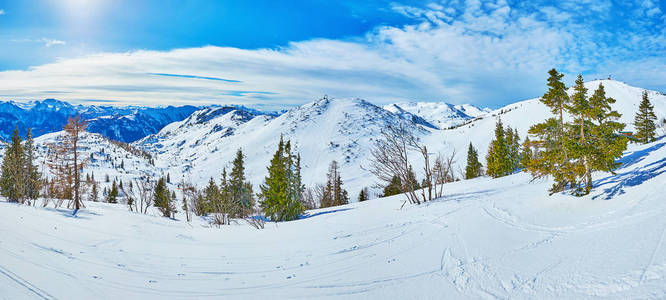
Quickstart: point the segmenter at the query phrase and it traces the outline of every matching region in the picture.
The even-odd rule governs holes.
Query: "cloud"
[[[615,78],[651,88],[665,88],[666,74],[658,69],[665,64],[666,31],[660,23],[632,23],[632,28],[624,30],[624,23],[614,26],[608,25],[614,9],[608,1],[563,1],[547,6],[527,2],[511,6],[504,1],[482,2],[469,0],[457,4],[445,1],[420,7],[392,3],[391,9],[412,19],[412,24],[403,26],[384,26],[374,29],[363,36],[344,40],[319,39],[295,42],[281,48],[252,50],[211,46],[163,51],[134,51],[123,53],[103,53],[62,60],[24,70],[0,72],[0,94],[19,99],[45,98],[53,96],[43,91],[61,90],[60,99],[78,101],[93,99],[112,99],[118,104],[191,104],[220,103],[277,108],[312,101],[325,94],[335,97],[361,97],[378,104],[418,100],[476,104],[483,106],[497,106],[517,100],[539,96],[545,89],[546,71],[554,66],[565,72],[570,83],[576,73],[582,73],[589,79],[610,74]],[[647,4],[626,9],[627,13],[646,14],[654,7]],[[644,74],[633,70],[658,71]]]
[[[4,9],[0,9],[0,15],[5,15],[6,13]]]
[[[53,39],[42,38],[40,41],[43,42],[46,47],[49,47],[57,45],[64,45],[67,43],[64,41]]]
[[[147,73],[150,75],[162,76],[171,77],[178,77],[192,79],[196,79],[215,80],[229,82],[239,82],[241,81],[220,78],[214,77],[192,75],[174,74],[160,73]]]

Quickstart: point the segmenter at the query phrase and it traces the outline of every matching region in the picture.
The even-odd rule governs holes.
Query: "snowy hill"
[[[446,184],[444,197],[426,204],[401,208],[402,195],[311,212],[301,220],[277,224],[269,223],[262,231],[245,224],[210,229],[204,219],[196,219],[191,223],[159,217],[128,212],[126,206],[91,202],[73,218],[69,210],[25,206],[0,202],[0,292],[7,299],[87,299],[112,298],[135,299],[235,298],[250,299],[268,298],[349,299],[578,299],[582,298],[631,299],[666,298],[666,258],[663,184],[666,180],[666,141],[662,139],[652,144],[631,147],[622,159],[624,164],[615,175],[604,173],[593,174],[597,186],[589,196],[578,198],[563,194],[546,196],[550,181],[530,182],[530,176],[522,173],[498,179],[481,178]],[[335,107],[365,105],[358,102],[328,103]],[[285,123],[299,117],[295,110]],[[328,111],[312,104],[309,109]]]
[[[102,191],[105,188],[110,189],[114,180],[118,182],[123,181],[126,185],[131,181],[141,181],[148,177],[152,179],[166,174],[164,173],[150,163],[150,153],[143,153],[127,144],[111,141],[99,134],[91,133],[87,133],[82,138],[80,142],[80,157],[87,161],[82,173],[84,178],[90,174],[99,185],[100,202],[103,198]],[[64,133],[62,131],[54,133],[48,134],[39,137],[35,139],[37,160],[37,165],[41,166],[40,171],[48,178],[51,174],[49,169],[44,163],[47,157],[48,150],[47,145],[56,142],[58,137]],[[105,181],[108,175],[109,182]],[[91,186],[86,187],[89,190]]]
[[[430,144],[432,149],[438,149],[446,153],[456,149],[458,156],[458,168],[464,168],[466,151],[470,141],[479,151],[481,162],[485,165],[485,156],[494,134],[495,123],[499,117],[505,125],[517,129],[521,138],[524,139],[530,126],[546,119],[552,116],[548,108],[540,102],[539,97],[511,104],[483,115],[465,125],[449,130],[434,131],[425,138],[426,143]],[[634,131],[633,123],[644,89],[630,86],[624,83],[612,80],[597,80],[584,83],[590,96],[596,90],[600,83],[604,85],[607,97],[613,97],[617,102],[611,106],[622,115],[619,121],[627,125],[625,130]],[[649,98],[654,107],[654,111],[658,118],[666,117],[666,95],[655,91],[648,91]],[[573,90],[569,89],[568,93],[572,94]]]
[[[401,119],[409,120],[414,128],[419,128],[422,139],[432,152],[446,155],[455,149],[458,154],[454,171],[460,176],[465,163],[465,152],[470,141],[479,150],[482,163],[493,133],[496,120],[499,116],[505,124],[518,129],[520,136],[524,138],[530,126],[551,116],[549,111],[537,98],[515,103],[493,111],[480,110],[472,106],[455,106],[439,103],[419,103],[390,105],[383,109],[359,99],[333,99],[316,101],[291,110],[280,116],[266,115],[240,107],[209,108],[198,111],[185,120],[168,125],[160,132],[138,141],[135,145],[156,155],[156,165],[172,174],[183,174],[184,178],[202,186],[211,177],[218,179],[224,167],[232,160],[237,149],[243,148],[248,160],[248,178],[256,189],[263,181],[268,163],[275,150],[280,134],[293,141],[302,156],[306,186],[323,183],[329,162],[334,159],[341,163],[342,178],[353,202],[360,188],[374,186],[378,182],[369,171],[370,150],[381,129]],[[628,124],[627,130],[633,130],[632,122],[643,90],[617,81],[606,80],[587,82],[591,94],[599,83],[603,83],[608,96],[618,100],[613,107],[623,115],[621,121]],[[649,94],[658,117],[666,116],[666,96],[650,90]],[[418,176],[422,167],[420,160],[414,159],[414,166]],[[456,128],[437,130],[428,125],[451,126]]]
[[[386,105],[383,109],[399,114],[404,114],[406,113],[417,116],[440,129],[444,129],[464,123],[466,121],[482,116],[491,111],[490,109],[480,109],[475,106],[467,104],[456,105],[440,102],[411,102],[407,103],[401,103]]]
[[[238,148],[242,148],[247,158],[247,176],[256,189],[263,181],[268,164],[276,149],[281,134],[287,139],[291,140],[295,148],[301,153],[304,182],[307,186],[325,182],[325,177],[329,163],[336,159],[340,164],[343,179],[352,199],[364,187],[373,185],[375,181],[368,171],[359,167],[368,161],[370,148],[384,127],[397,122],[401,117],[360,99],[322,99],[288,111],[277,117],[254,114],[241,108],[221,108],[200,110],[185,120],[168,125],[158,133],[147,137],[135,143],[136,146],[156,154],[156,165],[161,168],[168,169],[171,174],[184,174],[185,179],[201,185],[206,183],[211,176],[217,181],[223,169],[233,158]],[[412,127],[426,135],[427,131],[420,126],[412,123]]]
[[[66,102],[53,99],[48,99],[41,101],[19,102],[0,102],[0,139],[8,141],[17,125],[24,137],[27,128],[31,128],[34,136],[60,131],[69,117],[80,114],[83,119],[89,122],[88,131],[101,134],[114,140],[129,142],[135,141],[150,134],[156,133],[167,124],[182,120],[199,108],[193,106],[169,107],[121,107],[86,105],[72,105]]]

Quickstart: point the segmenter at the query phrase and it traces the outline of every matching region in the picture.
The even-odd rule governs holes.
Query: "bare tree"
[[[183,210],[185,211],[187,222],[191,221],[192,217],[191,213],[194,212],[196,213],[197,204],[198,198],[199,200],[200,193],[192,183],[187,182],[183,179],[179,184],[179,188],[183,194]]]
[[[139,203],[135,204],[135,209],[140,213],[147,214],[148,208],[152,205],[154,184],[147,178],[144,180],[136,180],[134,186],[136,186],[134,193],[136,194],[137,202]],[[138,204],[137,208],[136,206]]]
[[[81,195],[83,186],[81,184],[81,171],[88,161],[84,158],[80,157],[79,143],[86,132],[87,123],[80,118],[80,116],[68,118],[68,123],[63,127],[65,134],[59,137],[57,141],[48,145],[50,155],[47,160],[47,163],[53,172],[55,176],[53,180],[55,192],[59,198],[73,199],[73,208],[78,211],[83,205]]]
[[[395,125],[388,126],[381,131],[382,138],[377,141],[371,151],[372,158],[371,159],[370,171],[379,179],[385,182],[390,182],[394,175],[401,179],[401,189],[411,204],[419,204],[421,203],[415,191],[413,181],[409,174],[411,169],[411,165],[408,158],[408,150],[412,149],[412,143],[415,139],[414,135],[402,121]]]

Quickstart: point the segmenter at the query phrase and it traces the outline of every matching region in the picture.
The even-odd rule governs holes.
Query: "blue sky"
[[[0,99],[30,100],[51,97],[78,102],[106,102],[153,105],[176,104],[235,103],[258,107],[282,107],[309,102],[325,94],[335,97],[360,97],[379,104],[400,101],[443,101],[495,107],[517,100],[539,96],[545,88],[546,69],[556,67],[566,73],[569,83],[580,72],[588,79],[612,76],[633,85],[664,91],[666,87],[666,3],[654,1],[459,1],[322,1],[216,1],[0,0]]]

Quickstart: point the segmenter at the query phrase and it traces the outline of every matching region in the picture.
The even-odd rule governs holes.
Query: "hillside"
[[[150,163],[150,153],[144,153],[128,144],[123,143],[113,142],[99,134],[91,133],[87,133],[82,138],[79,144],[80,150],[80,157],[85,161],[85,165],[82,171],[83,180],[89,174],[99,185],[99,192],[100,202],[104,197],[101,192],[106,188],[110,190],[113,181],[116,180],[117,183],[123,182],[126,184],[164,175],[164,173]],[[48,149],[47,145],[56,142],[59,136],[63,134],[63,131],[44,135],[35,139],[37,160],[36,164],[40,166],[40,171],[47,177],[51,176],[50,170],[44,163],[47,157]],[[88,185],[85,190],[89,192],[92,186]],[[108,175],[109,181],[105,181]]]
[[[86,202],[87,209],[72,217],[71,211],[18,205],[0,202],[0,288],[5,299],[82,299],[119,298],[132,299],[239,298],[405,298],[505,299],[510,298],[561,299],[600,297],[614,299],[641,298],[663,298],[666,294],[666,259],[663,184],[666,180],[666,142],[662,139],[652,144],[631,147],[622,158],[623,165],[616,174],[594,173],[596,188],[587,197],[579,198],[563,194],[547,196],[548,181],[531,182],[527,174],[517,174],[498,179],[483,178],[446,184],[444,198],[422,205],[401,207],[402,195],[322,210],[309,211],[301,220],[279,224],[269,223],[264,230],[257,230],[244,223],[222,228],[209,228],[205,220],[196,218],[193,223],[128,212],[125,206]]]
[[[161,168],[168,169],[171,174],[183,174],[184,179],[202,185],[208,182],[210,177],[218,180],[222,171],[233,158],[237,149],[242,148],[247,158],[246,163],[247,178],[253,183],[256,191],[266,175],[266,168],[277,147],[281,135],[290,140],[302,156],[303,179],[307,187],[324,182],[328,166],[333,159],[340,163],[342,178],[353,199],[363,187],[371,186],[376,183],[369,171],[360,167],[369,161],[369,150],[382,129],[391,124],[395,124],[401,117],[361,99],[323,99],[292,109],[277,117],[254,114],[241,108],[229,108],[205,109],[197,112],[187,119],[167,126],[157,134],[149,136],[135,143],[137,147],[156,154],[156,165]],[[411,127],[426,135],[428,130],[412,122]]]
[[[423,119],[430,124],[434,125],[439,129],[446,129],[450,127],[459,125],[467,121],[484,115],[492,110],[486,108],[482,109],[475,106],[467,104],[460,105],[456,105],[440,102],[411,102],[407,103],[402,103],[392,104],[384,106],[385,109],[394,113],[408,113]]]
[[[524,139],[530,126],[540,122],[552,116],[550,110],[540,102],[537,98],[514,103],[490,112],[454,129],[434,131],[424,139],[431,149],[436,149],[445,153],[450,153],[454,148],[458,154],[458,169],[465,167],[467,147],[471,141],[478,151],[482,163],[485,164],[485,157],[490,143],[494,136],[494,129],[498,118],[502,120],[505,127],[509,126],[518,130],[521,140]],[[625,130],[634,131],[633,123],[644,89],[633,87],[621,82],[610,80],[598,80],[584,83],[590,96],[601,82],[605,86],[606,96],[616,99],[616,103],[611,106],[622,115],[619,121],[627,125]],[[666,117],[666,95],[653,91],[648,91],[650,100],[654,107],[654,111],[658,118]],[[574,90],[570,89],[568,93],[572,94]]]
[[[400,119],[408,121],[413,128],[418,128],[418,133],[431,152],[447,155],[455,149],[457,154],[454,170],[460,177],[464,168],[466,151],[470,141],[478,149],[482,163],[493,135],[496,119],[501,118],[504,124],[518,129],[520,136],[524,138],[530,126],[550,117],[550,111],[536,98],[515,103],[493,111],[482,110],[468,105],[455,106],[441,103],[425,103],[397,104],[381,108],[363,100],[355,99],[324,99],[295,108],[277,117],[238,107],[209,108],[198,111],[186,120],[168,125],[158,133],[138,141],[134,145],[156,155],[156,166],[173,174],[183,174],[184,178],[202,186],[211,177],[217,180],[225,166],[232,160],[237,149],[242,148],[247,158],[248,178],[256,189],[263,181],[268,163],[275,150],[281,134],[292,141],[302,156],[305,182],[307,186],[324,183],[328,165],[334,159],[341,163],[342,179],[353,201],[361,188],[375,186],[378,182],[369,171],[370,150],[382,129]],[[604,80],[587,82],[586,86],[591,94],[600,82],[604,84],[608,96],[618,100],[612,107],[622,114],[620,121],[628,124],[627,130],[633,131],[633,120],[643,89],[632,87],[618,81]],[[660,117],[666,116],[666,96],[657,92],[649,91],[650,98],[655,107],[655,113]],[[413,163],[418,176],[422,167],[421,161],[415,157]],[[453,129],[437,129],[454,125]]]

